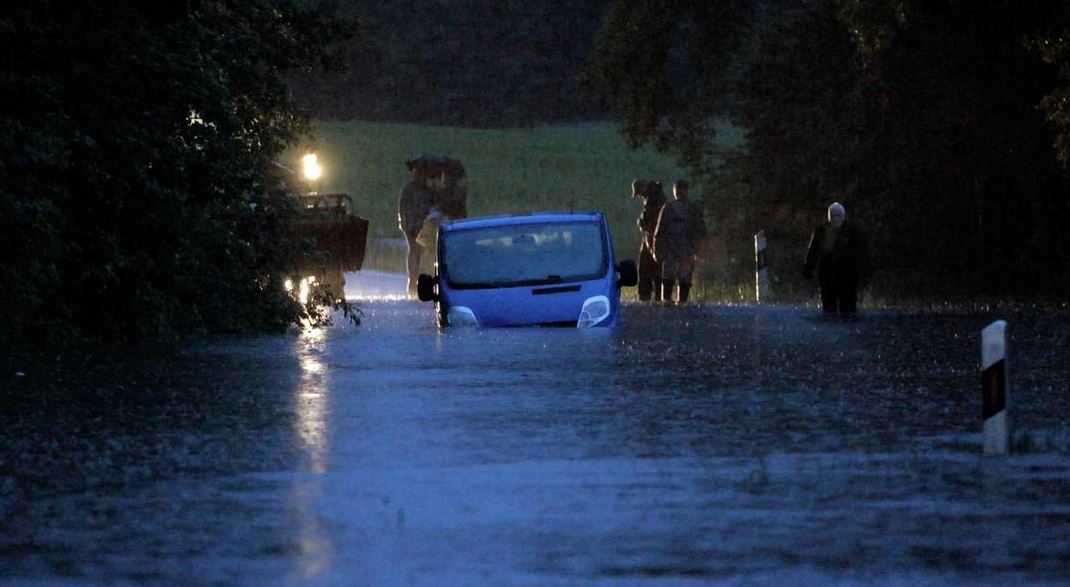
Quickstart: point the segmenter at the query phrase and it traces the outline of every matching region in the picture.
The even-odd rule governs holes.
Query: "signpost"
[[[1006,360],[1007,349],[1006,340],[1006,321],[999,320],[984,328],[982,332],[982,393],[983,437],[984,455],[1006,455],[1009,449],[1009,426],[1007,414],[1008,394]]]
[[[769,293],[767,259],[765,254],[767,245],[766,237],[763,230],[754,235],[754,239],[756,266],[756,302],[761,303],[768,298]]]

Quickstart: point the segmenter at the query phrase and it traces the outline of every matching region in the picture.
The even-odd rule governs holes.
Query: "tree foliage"
[[[273,277],[289,266],[299,247],[290,231],[292,206],[271,171],[273,158],[308,124],[294,113],[281,73],[292,68],[320,66],[334,62],[329,43],[348,32],[326,7],[282,0],[198,0],[160,4],[118,0],[36,0],[8,3],[0,12],[0,44],[6,57],[0,72],[0,246],[1,303],[8,311],[0,340],[79,338],[117,340],[203,331],[220,332],[283,327],[300,312]]]
[[[1054,147],[1058,158],[1065,168],[1070,169],[1070,6],[1064,4],[1062,17],[1054,20],[1055,26],[1050,26],[1032,39],[1031,45],[1040,55],[1045,63],[1052,67],[1058,74],[1060,82],[1059,86],[1043,97],[1041,105],[1055,131]]]
[[[1065,32],[1070,19],[1062,2],[1015,3],[1011,2],[833,0],[755,2],[753,16],[744,30],[705,23],[706,34],[739,40],[733,77],[731,60],[708,61],[704,74],[687,78],[702,87],[689,89],[709,106],[691,105],[683,117],[700,119],[674,124],[681,110],[670,101],[652,101],[645,112],[618,103],[624,131],[639,144],[657,138],[645,131],[666,126],[699,128],[713,116],[725,116],[746,130],[746,147],[735,153],[712,150],[712,134],[658,143],[676,154],[705,182],[714,231],[734,248],[729,257],[747,259],[751,233],[764,228],[786,245],[802,250],[806,234],[832,200],[841,200],[872,235],[879,268],[902,283],[907,275],[916,287],[942,283],[977,292],[1058,290],[1069,285],[1058,260],[1070,250],[1070,240],[1060,227],[1070,220],[1070,182],[1058,159],[1066,160],[1068,74]],[[624,68],[621,64],[634,59],[615,40],[627,29],[620,18],[607,20],[591,77],[600,91],[612,95],[655,79],[658,90],[691,37],[680,34],[680,20],[690,18],[687,9],[674,10],[675,30],[663,36],[653,68]],[[615,15],[647,8],[649,1],[619,0]],[[726,91],[732,99],[712,99],[712,88]],[[750,264],[739,264],[738,278],[748,272]]]
[[[589,91],[605,98],[621,118],[625,137],[633,147],[650,141],[665,150],[674,150],[685,164],[697,171],[704,169],[711,155],[707,146],[714,131],[711,122],[717,113],[724,110],[731,93],[734,54],[739,36],[748,19],[750,5],[742,0],[669,2],[662,0],[616,1],[611,7],[597,41],[589,78]]]
[[[584,100],[581,83],[586,62],[607,1],[560,2],[556,0],[427,0],[420,2],[397,2],[386,0],[355,0],[347,4],[365,21],[367,34],[347,46],[347,53],[353,66],[343,71],[294,75],[291,81],[299,105],[315,118],[422,123],[480,127],[524,126],[540,122],[587,120],[603,111]]]

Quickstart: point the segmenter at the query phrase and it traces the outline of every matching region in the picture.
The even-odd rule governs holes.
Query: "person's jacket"
[[[461,177],[454,180],[440,191],[435,193],[435,198],[434,205],[445,215],[451,219],[456,219],[467,218],[468,214],[467,209],[467,181],[465,177]]]
[[[665,196],[661,193],[656,194],[650,195],[644,197],[644,207],[637,221],[637,223],[643,235],[643,244],[647,247],[653,249],[653,240],[658,221],[659,215],[665,203]]]
[[[835,283],[856,287],[867,279],[869,272],[869,263],[867,243],[861,230],[851,223],[846,221],[839,229],[835,229],[826,221],[817,226],[812,233],[807,250],[803,274],[811,277],[816,267],[820,283],[824,285]]]
[[[425,184],[410,180],[402,189],[398,198],[398,219],[401,230],[407,234],[415,234],[419,232],[433,204],[433,195],[430,189]]]
[[[693,257],[699,254],[706,232],[701,205],[685,200],[671,200],[664,205],[660,214],[654,237],[654,254],[657,259],[676,259]]]

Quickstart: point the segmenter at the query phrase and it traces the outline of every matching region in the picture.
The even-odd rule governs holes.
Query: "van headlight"
[[[479,322],[470,308],[462,306],[452,306],[447,313],[447,323],[451,326],[461,327],[470,326],[479,326]]]
[[[576,326],[581,328],[595,326],[608,318],[610,314],[610,302],[607,296],[593,296],[584,301],[578,321]]]

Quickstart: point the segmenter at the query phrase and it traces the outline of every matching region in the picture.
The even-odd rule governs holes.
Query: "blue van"
[[[545,213],[471,218],[444,223],[439,230],[437,246],[437,276],[420,275],[417,294],[422,301],[435,301],[440,326],[539,326],[612,327],[619,323],[620,287],[637,285],[637,272],[633,261],[615,262],[610,230],[601,212]]]

